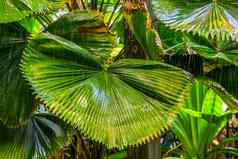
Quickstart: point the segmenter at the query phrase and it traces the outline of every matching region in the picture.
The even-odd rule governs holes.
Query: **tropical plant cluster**
[[[138,159],[238,159],[238,2],[234,0],[1,0],[0,5],[0,153],[0,159]]]

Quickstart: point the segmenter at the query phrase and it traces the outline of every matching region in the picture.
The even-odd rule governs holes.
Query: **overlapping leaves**
[[[30,117],[30,121],[24,126],[17,128],[8,128],[0,123],[0,132],[1,130],[0,139],[0,158],[9,159],[27,159],[31,158],[40,159],[47,159],[48,157],[56,152],[56,150],[65,145],[68,137],[62,127],[63,125],[61,121],[53,115],[46,113],[35,113]]]
[[[180,34],[181,38],[178,40],[180,40],[178,44],[175,44],[166,50],[168,52],[175,51],[179,51],[184,54],[184,53],[189,54],[197,54],[199,55],[208,61],[214,64],[216,64],[216,66],[222,66],[231,65],[238,66],[238,44],[237,42],[223,41],[215,41],[217,42],[200,37],[188,35],[186,35]],[[212,67],[206,69],[206,73],[213,69]]]
[[[50,25],[46,28],[45,32],[49,32],[74,42],[77,46],[78,45],[84,49],[85,55],[90,56],[94,55],[97,59],[99,63],[105,61],[111,57],[111,58],[117,54],[118,49],[116,46],[116,35],[112,34],[104,23],[104,19],[102,13],[95,11],[74,11],[64,16],[54,23]],[[55,51],[57,48],[53,48]]]
[[[180,105],[182,105],[190,83],[190,75],[180,69],[160,62],[130,59],[120,60],[112,64],[111,57],[115,48],[115,44],[113,36],[107,29],[102,20],[96,12],[75,12],[65,16],[47,28],[48,33],[42,33],[33,38],[30,42],[24,54],[22,65],[22,70],[37,94],[41,97],[51,110],[63,119],[78,128],[89,137],[107,145],[109,148],[116,147],[121,148],[124,146],[142,143],[163,132],[170,124]],[[92,41],[99,45],[93,45]],[[85,16],[90,17],[85,20]]]
[[[183,144],[185,151],[185,157],[189,159],[192,158],[209,158],[211,154],[208,150],[211,143],[214,138],[221,130],[225,125],[228,120],[228,118],[226,110],[226,106],[223,102],[221,98],[210,88],[206,86],[199,82],[195,82],[191,90],[190,96],[180,114],[178,118],[174,121],[172,130]]]
[[[208,40],[194,39],[187,38],[184,42],[179,45],[170,48],[175,49],[182,49],[187,51],[187,54],[196,54],[203,58],[205,62],[203,66],[203,70],[206,74],[216,68],[220,68],[224,66],[238,66],[238,51],[237,49],[238,43],[235,42],[221,41],[214,43]]]
[[[60,7],[64,5],[64,0],[1,0],[0,5],[0,23],[7,23],[11,22],[18,21],[32,14],[36,13],[40,14],[46,12],[44,11],[55,9]]]
[[[227,42],[220,42],[215,45],[213,45],[207,46],[195,43],[190,43],[190,48],[198,54],[207,59],[209,59],[217,62],[223,64],[231,64],[237,66],[238,66],[238,45],[237,43]]]
[[[22,76],[20,72],[19,65],[22,53],[25,47],[27,39],[28,34],[26,30],[17,24],[9,23],[11,24],[0,24],[0,44],[1,42],[0,49],[0,74],[1,72],[0,81],[0,120],[5,124],[9,126],[16,126],[25,123],[28,119],[35,106],[33,101],[34,101],[33,97],[32,92]]]
[[[237,19],[238,15],[237,11],[238,7],[238,4],[236,0],[190,0],[192,1],[184,0],[153,0],[154,10],[157,14],[160,19],[167,25],[172,28],[177,30],[195,33],[206,37],[220,39],[225,40],[236,40],[238,36],[237,32],[238,30],[237,26],[238,22]]]
[[[237,83],[238,75],[238,68],[233,66],[229,66],[231,67],[224,67],[215,69],[210,72],[209,71],[208,77],[219,83],[231,94],[237,99],[238,99],[238,87]]]
[[[159,59],[159,56],[162,51],[162,45],[159,36],[155,30],[152,27],[151,21],[149,16],[148,13],[143,10],[139,10],[139,8],[137,11],[129,12],[125,12],[124,17],[129,27],[136,39],[139,43],[145,52],[149,59],[155,60]]]

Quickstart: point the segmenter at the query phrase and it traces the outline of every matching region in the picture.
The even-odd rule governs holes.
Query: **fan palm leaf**
[[[203,36],[208,37],[225,40],[237,40],[238,34],[237,35],[238,30],[237,26],[238,22],[237,18],[238,16],[237,10],[238,6],[238,2],[234,0],[200,0],[196,1],[194,0],[190,1],[186,0],[153,0],[154,11],[156,12],[159,19],[165,23],[165,24],[173,29],[183,31],[195,33]]]
[[[21,20],[27,16],[31,15],[35,13],[39,14],[44,13],[46,12],[44,11],[56,9],[63,6],[65,2],[64,0],[1,0],[0,5],[0,23],[7,23]]]
[[[197,54],[202,57],[207,61],[218,64],[216,65],[218,66],[222,66],[231,65],[238,66],[238,49],[237,51],[238,44],[237,42],[223,41],[216,41],[216,42],[203,38],[195,36],[187,35],[180,34],[180,40],[178,44],[174,44],[167,49],[166,52],[176,51],[177,50],[183,54]],[[209,69],[205,69],[206,73],[207,72],[211,71]]]
[[[216,61],[221,64],[223,65],[230,64],[236,66],[238,66],[238,51],[237,49],[238,43],[234,42],[236,43],[228,42],[228,41],[226,42],[220,42],[215,45],[212,45],[208,46],[196,43],[193,42],[189,43],[189,47],[195,52],[206,59],[208,59],[214,62]]]
[[[175,114],[182,103],[191,82],[190,75],[182,70],[172,66],[158,62],[141,60],[126,59],[113,62],[109,60],[114,53],[115,47],[113,35],[107,31],[106,27],[102,25],[103,21],[95,14],[91,20],[87,20],[83,19],[86,13],[75,12],[67,15],[50,26],[46,29],[47,33],[42,33],[34,37],[30,42],[24,54],[22,64],[22,70],[37,94],[47,105],[54,113],[80,130],[86,135],[93,139],[106,145],[110,148],[115,147],[121,148],[125,146],[143,143],[148,140],[161,133],[168,128]],[[61,23],[70,29],[60,27]],[[87,14],[90,18],[92,14],[91,12]],[[91,44],[92,40],[95,43]]]
[[[28,123],[24,126],[17,128],[8,128],[0,123],[0,128],[1,132],[0,137],[0,158],[9,159],[27,159],[31,158],[40,159],[47,159],[51,155],[55,153],[56,151],[67,143],[68,138],[64,129],[62,128],[63,124],[58,118],[53,115],[46,113],[40,112],[42,113],[34,113],[31,117]]]
[[[34,98],[32,92],[22,76],[20,72],[19,65],[22,53],[25,47],[27,39],[25,38],[29,35],[26,30],[17,24],[0,24],[0,44],[1,42],[0,49],[0,74],[1,72],[0,81],[0,120],[5,124],[9,126],[18,126],[24,123],[28,120],[31,113],[35,110]]]

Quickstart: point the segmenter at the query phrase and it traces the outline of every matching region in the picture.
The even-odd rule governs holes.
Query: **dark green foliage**
[[[12,127],[21,125],[27,121],[30,115],[34,111],[35,107],[33,96],[29,86],[27,85],[20,72],[19,64],[20,62],[21,56],[27,42],[27,36],[29,35],[25,29],[18,24],[14,23],[15,24],[0,24],[0,44],[1,42],[0,49],[0,74],[1,72],[0,81],[0,120],[5,124]]]
[[[39,113],[34,113],[30,118],[26,125],[18,128],[8,128],[0,123],[0,133],[1,131],[0,140],[0,158],[9,159],[29,159],[33,158],[38,159],[47,159],[51,155],[55,153],[60,148],[67,144],[68,138],[67,134],[63,129],[64,125],[58,118],[53,115],[49,114],[45,112]]]

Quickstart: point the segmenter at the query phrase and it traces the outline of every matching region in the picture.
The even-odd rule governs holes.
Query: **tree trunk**
[[[158,139],[153,140],[149,143],[141,146],[137,148],[131,149],[129,149],[128,154],[128,155],[127,159],[161,159],[160,141],[160,138],[156,138]]]
[[[72,143],[64,148],[63,148],[60,150],[53,156],[49,159],[104,159],[104,158],[107,154],[107,149],[102,145],[87,139],[80,134],[78,133],[73,136],[73,138]]]
[[[161,157],[160,144],[160,138],[157,138],[149,143],[141,146],[137,148],[133,148],[128,150],[128,159],[160,159]],[[133,34],[130,30],[128,25],[125,20],[124,22],[125,42],[125,56],[128,58],[137,58],[146,59],[146,55],[144,51],[139,44],[135,38]],[[150,0],[124,0],[124,9],[123,7],[124,12],[133,12],[135,11],[133,6],[136,3],[140,3],[142,6],[142,8],[138,8],[137,6],[137,9],[140,9],[145,10],[145,8],[150,8]],[[132,9],[133,7],[133,10],[130,9]]]

